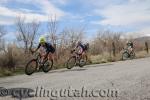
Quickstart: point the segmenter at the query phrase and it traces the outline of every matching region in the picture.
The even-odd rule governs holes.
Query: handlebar
[[[75,51],[76,50],[71,50],[71,54],[73,54]]]
[[[77,52],[76,51],[76,50],[71,50],[71,54],[76,55],[81,55]]]

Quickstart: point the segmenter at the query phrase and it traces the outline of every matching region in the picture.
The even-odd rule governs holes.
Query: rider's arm
[[[41,45],[39,44],[37,48],[36,48],[34,52],[35,52],[39,49]]]
[[[134,47],[134,45],[132,41],[131,45],[133,49]]]
[[[80,45],[76,45],[74,49],[72,50],[76,50],[79,46]]]

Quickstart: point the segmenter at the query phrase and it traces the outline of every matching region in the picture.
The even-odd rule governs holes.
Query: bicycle
[[[81,56],[83,55],[76,53],[78,52],[72,51],[71,52],[72,56],[68,59],[66,66],[69,70],[70,69],[74,67],[75,66],[77,66],[82,67],[86,65],[87,61],[87,55]]]
[[[134,51],[130,52],[129,51],[128,49],[124,49],[122,55],[122,60],[133,59],[136,57],[135,52]]]
[[[45,55],[41,55],[39,52],[36,56],[35,54],[36,57],[29,61],[26,66],[25,69],[25,73],[28,75],[30,75],[37,71],[40,71],[40,69],[44,70],[42,71],[46,73],[48,72],[52,69],[53,65],[53,59],[48,59],[48,56],[44,61],[41,59],[44,59]]]

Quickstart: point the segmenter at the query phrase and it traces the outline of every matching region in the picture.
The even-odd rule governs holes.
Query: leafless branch
[[[22,41],[24,44],[25,49],[25,53],[29,50],[27,49],[31,49],[33,45],[33,42],[35,38],[38,33],[39,28],[40,24],[40,23],[36,21],[32,21],[31,23],[27,23],[24,21],[26,21],[25,17],[21,18],[23,17],[17,17],[16,20],[16,25],[18,33],[17,37],[18,41]]]

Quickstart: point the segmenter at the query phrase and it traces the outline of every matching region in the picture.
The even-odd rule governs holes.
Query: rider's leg
[[[83,50],[81,57],[82,58],[86,57],[85,56],[85,52]]]
[[[49,52],[47,51],[43,59],[43,64],[45,62],[49,54]]]
[[[134,48],[131,48],[131,52],[130,53],[132,54],[134,52],[133,49]]]
[[[131,54],[133,49],[131,48],[133,47],[129,46],[129,54]]]
[[[50,52],[48,56],[48,60],[54,60],[54,54]]]
[[[45,56],[46,55],[42,53],[40,56],[41,60],[40,63],[43,63]]]

